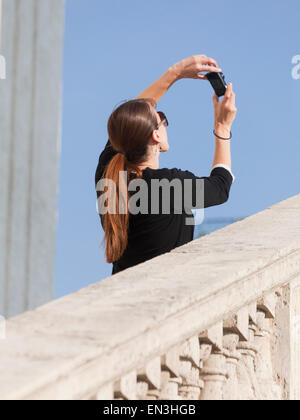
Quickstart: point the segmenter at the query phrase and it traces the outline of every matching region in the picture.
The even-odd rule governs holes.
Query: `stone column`
[[[224,387],[226,383],[227,377],[226,361],[223,349],[223,322],[220,322],[199,335],[200,346],[200,357],[201,361],[200,366],[201,367],[200,374],[200,378],[203,382],[204,385],[200,395],[200,400],[223,400],[224,392]]]
[[[1,44],[2,38],[2,0],[0,0],[0,80],[5,80],[6,78],[6,62],[5,58],[2,54]]]
[[[223,352],[226,358],[227,378],[223,390],[223,399],[228,401],[237,400],[239,399],[239,386],[237,374],[237,367],[241,357],[240,353],[237,350],[237,346],[239,342],[239,335],[237,334],[225,332],[223,339]]]
[[[61,83],[64,9],[64,0],[2,0],[2,38],[1,53],[6,59],[6,80],[0,80],[0,275],[0,314],[9,317],[38,306],[53,298],[55,245],[58,168],[60,148],[61,104]]]

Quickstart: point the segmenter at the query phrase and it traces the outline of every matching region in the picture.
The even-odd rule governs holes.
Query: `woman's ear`
[[[158,130],[154,130],[152,134],[152,140],[156,143],[160,142],[160,135]]]

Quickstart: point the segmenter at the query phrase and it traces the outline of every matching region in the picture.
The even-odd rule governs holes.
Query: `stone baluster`
[[[182,382],[182,379],[180,375],[180,345],[178,345],[169,350],[166,354],[162,356],[161,361],[161,369],[162,367],[161,376],[161,391],[159,399],[164,400],[172,400],[183,399],[179,394],[179,390],[178,388]]]
[[[240,386],[239,382],[241,382],[245,390],[244,395],[248,395],[249,389],[251,387],[248,375],[245,368],[239,367],[239,379],[238,376],[238,366],[242,360],[242,355],[238,348],[241,348],[241,343],[246,347],[246,342],[245,340],[250,338],[253,331],[253,325],[256,321],[256,303],[250,305],[246,308],[240,311],[235,315],[228,318],[224,323],[223,352],[226,358],[227,372],[227,380],[224,386],[223,395],[223,400],[239,400],[241,396],[240,391]],[[249,324],[249,330],[247,333],[247,327]],[[253,365],[253,371],[254,369],[254,363]]]
[[[226,360],[227,376],[227,380],[224,385],[223,392],[223,400],[239,400],[238,387],[237,366],[241,356],[237,350],[237,346],[239,341],[239,335],[234,333],[224,332],[223,343],[223,352],[225,356]]]
[[[194,336],[183,343],[180,348],[180,374],[182,381],[179,387],[179,394],[181,399],[194,400],[199,400],[200,393],[203,386],[203,381],[201,381],[199,377],[200,349],[198,336]]]
[[[254,363],[254,355],[251,341],[252,335],[251,336],[252,331],[251,326],[249,330],[249,320],[255,318],[255,311],[253,305],[244,307],[236,313],[227,317],[224,323],[224,335],[225,349],[229,351],[228,347],[231,346],[231,348],[234,352],[234,362],[238,364],[231,367],[231,380],[228,372],[228,381],[224,388],[224,399],[226,397],[230,399],[231,392],[235,392],[236,399],[243,400],[252,400],[256,399],[253,387]],[[236,381],[238,384],[238,396],[236,393]],[[229,362],[231,362],[229,357]]]
[[[154,400],[159,399],[160,394],[161,380],[161,357],[156,357],[145,365],[145,367],[138,370],[137,375],[137,389],[138,395],[137,395],[139,399],[150,400]]]
[[[258,353],[258,349],[254,342],[254,334],[256,330],[255,324],[252,321],[249,325],[249,337],[248,341],[240,341],[237,346],[237,350],[241,353],[241,359],[239,364],[239,368],[240,378],[243,374],[247,376],[247,381],[248,393],[244,394],[244,399],[249,400],[262,400],[262,396],[259,383],[257,379],[255,367],[256,363],[256,358]],[[243,395],[241,395],[239,399],[243,399]]]
[[[208,359],[204,361],[202,370],[201,371],[201,377],[204,382],[204,388],[200,396],[201,400],[223,400],[223,387],[226,380],[226,370],[225,355],[220,352],[215,352],[217,353],[212,353]]]
[[[115,382],[114,387],[114,399],[119,400],[136,400],[137,398],[136,392],[137,386],[136,388],[137,382],[137,373],[135,369],[134,371],[122,376],[120,379]]]
[[[277,295],[273,293],[259,300],[258,304],[257,321],[257,328],[255,332],[255,342],[258,348],[258,353],[256,363],[256,373],[263,399],[268,400],[278,400],[282,398],[280,387],[276,382],[273,365],[272,349],[274,345],[275,336],[274,331],[274,322],[276,311]]]
[[[258,353],[258,349],[254,342],[254,338],[255,332],[257,328],[257,304],[258,303],[254,302],[248,306],[249,319],[249,323],[248,340],[239,342],[237,348],[241,355],[240,371],[241,377],[243,369],[248,374],[248,378],[250,381],[251,386],[249,399],[260,400],[262,399],[262,395],[260,391],[260,387],[257,379],[255,367],[256,367],[256,358]],[[242,400],[242,394],[240,398]],[[247,398],[247,395],[244,396]]]
[[[137,386],[137,398],[140,400],[145,400],[147,396],[149,388],[148,382],[143,380],[139,380],[139,378],[138,377]]]
[[[201,367],[200,374],[200,378],[204,383],[204,387],[200,395],[200,400],[223,400],[223,389],[227,374],[226,369],[225,355],[222,351],[223,347],[222,343],[223,337],[223,323],[221,322],[213,327],[200,334],[199,338],[200,346],[200,356],[201,360],[200,367]]]
[[[276,382],[274,373],[272,351],[275,340],[273,327],[276,310],[276,305],[278,294],[272,293],[254,303],[229,316],[223,321],[208,329],[199,335],[190,338],[168,350],[163,356],[155,358],[146,364],[144,368],[133,371],[121,377],[118,381],[104,385],[93,398],[99,400],[112,399],[181,400],[265,400],[282,398],[280,387]]]

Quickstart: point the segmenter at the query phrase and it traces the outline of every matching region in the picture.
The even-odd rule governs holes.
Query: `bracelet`
[[[214,135],[218,138],[224,140],[230,140],[232,137],[232,133],[230,130],[230,137],[229,138],[225,138],[221,137],[216,134],[215,130],[213,130]]]

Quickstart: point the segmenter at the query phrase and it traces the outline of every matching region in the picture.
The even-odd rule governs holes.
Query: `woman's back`
[[[221,166],[217,166],[211,170],[210,177],[198,177],[191,172],[175,168],[170,168],[153,169],[148,167],[143,170],[142,180],[145,196],[138,194],[138,199],[133,201],[137,209],[141,208],[142,200],[144,214],[129,212],[128,242],[124,253],[118,260],[113,262],[113,274],[167,252],[193,240],[194,230],[194,218],[190,208],[204,208],[224,203],[228,200],[230,188],[234,179],[230,171]],[[116,153],[108,141],[99,159],[95,177],[96,186],[103,175],[105,168]],[[197,206],[197,195],[200,196],[200,205]],[[101,191],[96,191],[99,199]],[[102,225],[102,216],[100,215]]]

